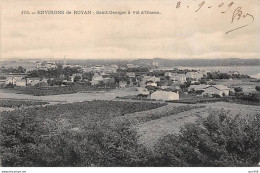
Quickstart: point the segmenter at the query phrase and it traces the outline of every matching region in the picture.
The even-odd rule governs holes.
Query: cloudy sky
[[[260,58],[260,0],[206,0],[199,11],[195,12],[203,0],[182,0],[179,8],[175,8],[178,0],[145,0],[141,1],[133,0],[23,0],[0,0],[1,10],[0,36],[1,58],[3,60],[14,58],[62,58],[66,55],[66,58],[88,59],[95,58],[109,59],[146,58],[152,58],[156,57],[176,59],[183,58]],[[27,10],[31,12],[36,12],[39,10],[60,10],[64,11],[85,10],[92,10],[92,15],[21,15],[22,10]],[[107,11],[148,11],[159,11],[161,14],[139,15],[103,15],[93,14],[97,11]],[[232,24],[232,17],[238,7],[241,7],[242,14],[240,21],[236,15]],[[226,32],[250,23],[252,24],[235,31],[225,34]],[[233,1],[234,3],[228,10],[228,5]],[[251,15],[244,17],[247,13]],[[223,1],[224,5],[220,5]]]

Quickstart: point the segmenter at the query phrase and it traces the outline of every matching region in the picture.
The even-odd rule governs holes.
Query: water
[[[215,71],[219,71],[225,73],[229,72],[230,71],[237,71],[241,74],[246,74],[254,78],[256,78],[260,79],[260,66],[208,66],[204,67],[181,67],[181,69],[188,69],[201,70],[214,72]]]

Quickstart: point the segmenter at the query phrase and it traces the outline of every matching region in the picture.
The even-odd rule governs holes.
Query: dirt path
[[[209,115],[212,111],[223,111],[228,112],[229,115],[234,115],[241,114],[239,115],[255,114],[259,114],[260,112],[260,106],[243,105],[239,104],[222,102],[216,102],[218,103],[214,103],[196,104],[197,105],[203,105],[207,107],[203,108],[200,108],[187,111],[183,112],[173,115],[161,118],[144,123],[140,124],[136,126],[136,130],[139,136],[139,142],[147,147],[152,149],[155,143],[162,137],[168,134],[177,134],[182,126],[188,123],[190,123],[194,122],[200,117],[205,117]]]
[[[200,116],[206,116],[208,115],[207,108],[198,108],[200,109],[186,111],[173,115],[150,121],[146,123],[138,125],[137,128],[137,132],[140,136],[139,138],[139,142],[149,148],[152,148],[159,138],[168,134],[175,134],[179,132],[180,128],[184,125],[188,123],[195,122],[199,115]]]

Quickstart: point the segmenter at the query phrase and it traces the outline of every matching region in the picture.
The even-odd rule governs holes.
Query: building
[[[229,71],[228,74],[232,76],[233,75],[239,75],[239,72],[237,71]]]
[[[27,78],[27,85],[29,85],[33,86],[39,83],[40,83],[40,78]]]
[[[152,81],[148,81],[146,84],[146,86],[151,86],[156,87],[157,85],[158,84]]]
[[[20,79],[22,80],[17,80],[16,82],[16,86],[23,87],[25,87],[27,83],[25,79]]]
[[[166,72],[164,74],[165,77],[170,77],[178,75],[176,74],[178,73]]]
[[[133,72],[128,72],[127,71],[126,76],[130,78],[135,78],[135,73]]]
[[[185,74],[177,74],[173,76],[170,76],[170,80],[172,80],[174,82],[178,82],[183,83],[187,81],[186,76]]]
[[[167,91],[155,91],[155,92],[151,94],[151,99],[158,100],[170,101],[171,100],[179,100],[179,93]]]
[[[203,91],[202,95],[208,95],[210,96],[215,95],[219,95],[221,97],[230,95],[229,94],[230,89],[226,86],[222,85],[211,85],[205,88],[204,89],[204,93]]]
[[[187,72],[186,75],[187,78],[198,81],[199,80],[204,76],[204,73],[202,72]]]
[[[119,84],[119,88],[126,88],[127,84],[128,83],[124,81],[120,81]]]
[[[18,81],[21,81],[23,77],[14,76],[12,77],[8,77],[5,81],[6,86],[8,84],[16,85],[17,80]]]
[[[147,95],[148,97],[149,93],[149,90],[145,88],[138,87],[137,89],[138,91],[138,95]]]
[[[203,90],[211,85],[207,85],[203,84],[201,85],[190,85],[190,87],[188,87],[188,92],[193,91],[197,91],[201,90],[205,91]]]
[[[92,79],[91,83],[92,85],[96,85],[100,83],[100,82],[104,80],[104,79],[100,74],[96,73],[95,73]]]
[[[104,66],[102,65],[97,65],[93,67],[93,71],[98,72],[100,72],[104,70]]]

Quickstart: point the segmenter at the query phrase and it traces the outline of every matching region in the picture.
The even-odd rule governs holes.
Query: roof
[[[226,86],[222,85],[211,85],[207,87],[204,89],[208,88],[213,87],[219,90],[225,90],[230,89]]]
[[[211,85],[207,85],[204,84],[200,85],[192,85],[188,88],[200,89],[204,89],[210,86]]]
[[[169,91],[154,91],[156,92],[152,93],[152,95],[157,94],[155,95],[159,94],[157,95],[168,97],[170,95],[174,95],[172,94],[176,95],[180,95],[178,93]]]

